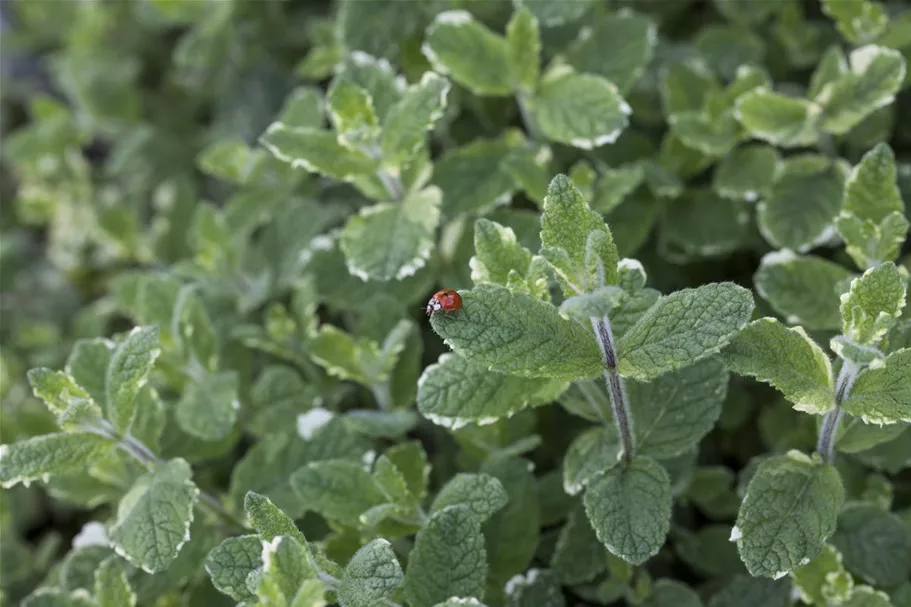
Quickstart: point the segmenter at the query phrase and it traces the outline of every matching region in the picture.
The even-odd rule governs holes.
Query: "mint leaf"
[[[519,188],[523,190],[528,197],[540,207],[545,198],[551,172],[549,168],[552,157],[552,152],[549,146],[542,144],[535,144],[529,143],[526,147],[522,147],[511,150],[501,161],[501,169],[512,177]]]
[[[846,1],[824,0],[821,4],[824,12],[836,22],[836,27],[846,40],[854,44],[861,44],[875,40],[886,30],[889,19],[882,5],[877,2],[872,2],[865,0],[852,0]]]
[[[549,565],[557,572],[563,584],[572,585],[590,581],[607,569],[608,554],[589,522],[582,504],[578,504],[570,513],[566,523],[561,529]]]
[[[672,116],[684,112],[702,110],[706,100],[712,93],[716,93],[720,90],[720,86],[716,78],[703,60],[696,58],[692,58],[667,63],[661,70],[659,74],[659,87],[664,114],[668,119]]]
[[[688,586],[675,580],[665,579],[659,579],[654,585],[651,591],[642,604],[645,607],[702,607],[702,603],[697,593]]]
[[[514,575],[526,570],[534,557],[540,539],[536,532],[540,527],[540,509],[538,485],[532,470],[533,464],[526,459],[510,455],[507,449],[504,454],[488,458],[481,467],[481,472],[492,476],[499,480],[508,495],[507,505],[496,511],[483,527],[490,580],[503,585]]]
[[[127,494],[122,498],[118,507],[116,519],[108,532],[114,549],[132,564],[149,573],[155,573],[166,569],[177,556],[183,546],[190,538],[189,532],[193,517],[193,510],[199,491],[191,479],[192,473],[190,466],[183,459],[174,459],[155,470],[139,478]]]
[[[721,406],[727,394],[728,374],[718,358],[709,358],[679,370],[659,376],[651,383],[627,382],[626,389],[633,417],[636,421],[634,428],[638,452],[657,459],[669,459],[685,452],[697,444],[713,427],[721,412]]]
[[[767,607],[787,604],[790,600],[791,585],[786,581],[773,580],[754,577],[745,574],[735,576],[727,585],[713,595],[708,603],[708,607]]]
[[[99,607],[132,607],[136,605],[137,597],[130,585],[125,567],[117,557],[110,557],[103,561],[95,572],[94,581],[95,599]]]
[[[508,46],[512,80],[520,91],[532,92],[538,81],[541,49],[540,31],[537,19],[528,9],[522,7],[515,11],[506,28],[506,39]]]
[[[874,45],[868,45],[853,50],[849,57],[851,71],[823,87],[814,100],[823,107],[821,127],[824,131],[838,135],[844,134],[876,110],[891,103],[904,80],[906,72],[906,63],[901,53],[896,50]]]
[[[586,14],[594,3],[594,0],[579,0],[569,4],[558,1],[547,0],[543,2],[524,0],[512,0],[515,7],[527,7],[541,23],[548,27],[558,26],[578,20]]]
[[[344,147],[338,142],[335,134],[328,130],[303,127],[293,127],[280,122],[274,122],[260,138],[262,145],[279,160],[304,169],[312,173],[320,173],[342,180],[352,180],[357,177],[375,172],[378,167],[378,161],[361,152]]]
[[[693,189],[687,191],[667,209],[659,246],[663,256],[670,260],[681,263],[705,257],[719,257],[745,247],[751,233],[749,214],[742,201],[723,198],[710,189]]]
[[[382,122],[391,108],[401,97],[404,88],[404,83],[397,79],[397,75],[387,59],[376,57],[362,51],[354,51],[345,56],[338,66],[338,72],[335,77],[335,81],[343,81],[350,82],[365,90],[369,95],[377,118]]]
[[[433,72],[425,72],[418,83],[410,86],[389,110],[383,122],[380,148],[384,165],[395,172],[412,160],[425,144],[426,134],[443,115],[447,102],[447,96],[451,86],[448,80]]]
[[[753,309],[751,292],[731,283],[717,283],[693,289],[685,289],[660,298],[620,340],[618,347],[620,358],[618,367],[622,375],[643,381],[648,381],[666,372],[681,368],[719,351],[745,326]]]
[[[563,459],[563,490],[570,495],[575,495],[581,492],[592,480],[605,471],[610,469],[619,463],[622,449],[617,431],[613,425],[592,428],[578,435],[572,442],[567,449]]]
[[[487,219],[481,218],[475,222],[474,234],[475,256],[471,258],[469,263],[472,273],[472,279],[475,284],[488,282],[506,285],[511,271],[515,271],[523,275],[527,272],[532,259],[532,253],[527,249],[517,242],[515,233],[511,228],[503,226]]]
[[[723,158],[718,164],[713,175],[713,188],[722,197],[749,202],[753,202],[767,195],[781,168],[781,156],[774,147],[760,144],[752,144],[738,148]]]
[[[62,413],[73,404],[93,398],[89,392],[79,384],[71,374],[42,367],[29,370],[27,374],[27,378],[35,396],[45,402],[50,411],[58,415]],[[101,383],[100,394],[103,395],[103,375],[100,382],[93,377],[94,387]]]
[[[835,405],[832,369],[830,360],[820,347],[808,336],[802,327],[788,328],[772,318],[763,318],[753,322],[744,329],[723,352],[724,363],[734,372],[771,384],[793,403],[796,410],[814,414],[823,414]]]
[[[894,260],[899,254],[901,246],[908,232],[909,222],[901,211],[895,211],[890,213],[878,224],[869,219],[864,220],[853,214],[842,212],[836,219],[835,223],[839,233],[847,245],[846,249],[848,253],[859,267],[864,268],[872,267],[884,262]]]
[[[865,423],[858,418],[850,414],[846,414],[840,425],[836,444],[839,451],[845,453],[855,453],[864,451],[895,439],[905,432],[910,424],[899,422],[883,426]]]
[[[600,75],[616,85],[621,92],[626,94],[640,78],[652,58],[657,40],[657,25],[645,15],[629,11],[606,11],[598,15],[589,29],[581,30],[580,34],[565,52],[564,58],[577,72]],[[581,36],[582,31],[588,32]]]
[[[189,434],[204,440],[213,441],[220,440],[229,435],[235,424],[240,406],[238,400],[238,386],[239,380],[236,372],[226,372],[205,376],[187,385],[175,409],[175,419],[180,428]]]
[[[812,256],[800,256],[787,248],[764,255],[753,279],[757,291],[788,324],[799,324],[810,330],[835,330],[841,326],[841,315],[837,298],[848,289],[855,275],[842,266],[823,258]]]
[[[72,404],[72,399],[66,393],[75,396],[83,391],[87,392],[95,403],[103,405],[106,400],[106,388],[105,383],[107,370],[111,357],[116,345],[113,341],[106,339],[81,339],[74,344],[65,366],[65,373],[55,372],[57,376],[56,381],[62,382],[54,389],[67,392],[59,396],[58,403],[65,409],[68,404]],[[36,390],[36,395],[47,401],[49,395],[45,390],[40,396]],[[75,386],[67,384],[75,380]]]
[[[736,542],[742,559],[751,575],[776,578],[784,575],[808,562],[820,552],[826,539],[835,531],[838,513],[844,500],[844,491],[839,474],[832,466],[814,462],[801,453],[793,451],[785,455],[774,456],[763,461],[750,481],[731,538]]]
[[[287,96],[276,121],[284,123],[292,127],[305,127],[317,129],[322,128],[325,123],[325,101],[323,97],[323,91],[314,87],[306,86],[300,86],[292,90]]]
[[[645,178],[645,169],[642,164],[637,163],[603,169],[600,178],[595,186],[591,207],[599,213],[608,214],[624,201],[628,195],[635,191]]]
[[[504,96],[512,94],[511,67],[511,50],[506,40],[475,20],[469,12],[462,10],[452,10],[439,13],[427,29],[421,51],[439,73],[447,75],[473,93],[482,96]]]
[[[444,204],[443,213],[448,217],[457,217],[464,214],[484,213],[509,201],[516,188],[515,179],[500,165],[522,140],[514,137],[515,132],[510,131],[500,138],[494,139],[477,138],[470,143],[448,151],[439,157],[434,165],[432,183],[442,190]]]
[[[341,234],[340,246],[345,255],[349,271],[363,280],[375,280],[379,281],[400,280],[414,274],[428,262],[435,240],[435,231],[439,222],[442,194],[439,188],[432,186],[410,195],[401,202],[379,204],[367,207],[348,220]]]
[[[396,588],[402,581],[404,576],[395,554],[387,540],[380,538],[367,543],[355,553],[346,567],[337,592],[341,604],[347,607],[372,607],[392,598]]]
[[[525,575],[519,574],[511,578],[507,583],[504,589],[506,595],[508,607],[565,607],[565,600],[558,577],[551,571],[534,568],[529,570]]]
[[[409,604],[417,606],[431,606],[445,601],[450,597],[483,597],[487,567],[484,542],[479,523],[465,506],[452,506],[435,513],[417,535],[407,566],[404,587],[404,593]]]
[[[888,588],[896,586],[907,580],[911,572],[911,530],[901,518],[870,503],[856,503],[846,506],[839,516],[837,533],[832,537],[832,544],[843,554],[845,567],[850,571],[872,585]]]
[[[547,385],[547,380],[530,379],[494,372],[470,362],[458,354],[442,354],[438,362],[425,368],[418,382],[417,405],[419,412],[434,423],[452,429],[457,429],[470,423],[484,425],[515,414],[533,403],[535,393]]]
[[[760,229],[767,240],[774,246],[805,252],[817,245],[822,244],[834,236],[832,226],[840,207],[845,182],[848,172],[843,163],[820,155],[806,154],[788,158],[784,163],[783,171],[768,197],[758,204],[758,219]]]
[[[337,134],[339,143],[347,147],[356,149],[360,146],[369,146],[376,140],[380,133],[380,129],[370,96],[366,90],[343,78],[332,82],[327,93],[327,107],[330,119]]]
[[[353,527],[358,527],[361,515],[373,506],[385,503],[385,496],[369,473],[358,463],[342,460],[328,460],[308,464],[292,475],[291,480],[292,487],[308,510],[315,512],[328,519]]]
[[[246,585],[246,580],[253,571],[262,567],[262,541],[259,535],[243,535],[226,539],[211,551],[206,558],[205,567],[216,589],[239,602],[252,599],[253,595]]]
[[[844,335],[861,345],[876,346],[895,324],[905,306],[907,280],[893,263],[889,262],[867,270],[862,276],[852,281],[849,291],[841,296],[842,331]]]
[[[53,433],[34,437],[14,443],[0,445],[0,485],[7,489],[21,483],[27,485],[36,480],[47,481],[51,476],[86,468],[89,464],[112,449],[114,442],[107,438],[93,434],[83,433]]]
[[[545,137],[552,141],[587,150],[596,148],[615,142],[627,125],[632,110],[613,83],[599,76],[577,73],[566,66],[559,66],[544,74],[533,97],[527,99],[533,122]]]
[[[279,536],[288,536],[304,544],[306,540],[303,534],[288,515],[281,511],[268,497],[250,491],[245,494],[243,506],[248,521],[251,527],[256,530],[261,538],[266,541],[270,541]]]
[[[492,515],[506,505],[508,498],[505,490],[500,482],[495,478],[487,474],[473,474],[459,473],[446,483],[435,498],[430,510],[431,515],[450,506],[465,506],[477,518],[480,523],[484,523]]]
[[[829,599],[841,602],[846,598],[853,581],[844,568],[842,556],[832,545],[826,543],[820,553],[807,564],[792,572],[791,576],[801,600],[809,604],[826,604]]]
[[[857,377],[851,389],[850,395],[844,404],[845,410],[870,424],[893,424],[900,421],[911,422],[911,349],[901,349],[889,355],[881,367],[864,369]]]
[[[662,466],[650,458],[641,456],[613,468],[590,484],[583,498],[587,515],[599,539],[611,553],[634,565],[641,564],[656,554],[664,543],[669,529],[672,499],[669,475]]]
[[[754,137],[780,147],[802,147],[814,144],[818,137],[817,127],[822,113],[822,108],[813,102],[783,95],[764,88],[758,88],[747,92],[738,98],[736,104],[736,117],[749,134]]]
[[[117,345],[111,356],[107,369],[105,379],[106,394],[105,413],[117,431],[124,434],[128,432],[136,416],[134,402],[139,392],[146,382],[156,359],[160,353],[159,344],[159,332],[157,327],[135,327],[122,342]]]
[[[599,374],[601,370],[600,355],[589,332],[576,323],[562,317],[553,306],[524,293],[513,293],[501,286],[483,285],[461,293],[463,308],[455,312],[434,314],[431,318],[433,328],[457,354],[478,364],[487,366],[493,371],[526,377],[569,379]]]
[[[850,596],[841,604],[845,607],[891,607],[893,604],[888,595],[884,592],[875,590],[874,588],[867,586],[857,586],[851,590]]]
[[[263,541],[262,548],[263,567],[256,594],[265,604],[290,605],[302,588],[305,582],[316,578],[316,570],[306,545],[288,536],[278,536],[270,541]]]

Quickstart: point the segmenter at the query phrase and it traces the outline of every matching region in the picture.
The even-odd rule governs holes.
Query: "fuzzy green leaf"
[[[469,262],[472,272],[472,279],[476,284],[488,282],[506,285],[510,272],[514,270],[524,275],[527,271],[532,259],[532,253],[517,242],[515,233],[511,228],[503,226],[487,219],[482,218],[475,221],[474,239],[476,255]]]
[[[195,437],[210,441],[220,440],[229,435],[236,421],[239,407],[238,396],[238,374],[232,371],[205,376],[198,381],[188,384],[175,407],[175,420],[182,430]]]
[[[59,415],[75,403],[93,398],[90,392],[75,380],[71,373],[51,370],[43,367],[28,370],[27,378],[35,396],[45,402],[50,411]],[[103,384],[105,379],[103,375],[99,378],[92,376],[93,387],[100,385],[99,395],[104,396]]]
[[[433,172],[433,184],[441,189],[443,197],[443,213],[448,217],[456,217],[467,214],[484,213],[509,201],[516,188],[515,179],[501,167],[501,163],[519,143],[514,131],[509,131],[502,137],[495,139],[478,138],[467,144],[448,151],[440,156],[435,162]]]
[[[399,100],[389,110],[383,122],[380,148],[384,165],[395,171],[410,162],[425,144],[426,134],[443,115],[447,102],[447,96],[451,86],[448,80],[433,72],[425,72],[420,81],[407,89]]]
[[[523,574],[518,574],[509,580],[504,589],[507,598],[506,607],[565,607],[566,603],[559,579],[553,571],[534,568]]]
[[[5,489],[21,483],[26,484],[36,480],[46,480],[52,476],[86,468],[93,461],[111,450],[114,444],[113,440],[93,434],[83,433],[53,433],[34,437],[14,443],[0,445],[0,483]]]
[[[906,292],[907,280],[897,266],[890,262],[867,270],[862,276],[852,281],[849,291],[841,296],[842,331],[844,335],[861,345],[876,346],[901,315],[906,303]]]
[[[311,463],[297,471],[291,478],[292,486],[306,507],[330,520],[338,521],[348,526],[357,527],[360,521],[360,516],[369,509],[386,501],[384,495],[370,474],[358,463],[342,460],[329,460]]]
[[[724,363],[734,372],[771,384],[793,403],[796,410],[814,414],[823,414],[834,406],[834,392],[831,362],[825,353],[806,333],[801,327],[788,328],[773,318],[763,318],[753,322],[744,329],[723,352]]]
[[[485,549],[479,522],[466,506],[451,506],[436,513],[418,533],[407,566],[404,588],[405,597],[413,607],[429,607],[445,601],[450,597],[483,597],[487,568]]]
[[[430,510],[431,515],[450,506],[465,506],[477,518],[480,523],[484,523],[491,516],[506,505],[508,498],[505,490],[500,482],[495,478],[487,474],[475,474],[459,473],[454,476],[443,487],[435,498]]]
[[[130,584],[125,567],[117,557],[110,557],[101,563],[95,572],[94,579],[95,599],[99,607],[132,607],[136,605],[137,598]]]
[[[165,570],[177,556],[183,546],[190,538],[190,525],[193,519],[193,509],[200,491],[191,480],[192,471],[187,462],[181,459],[174,459],[154,471],[140,477],[126,495],[122,498],[118,507],[116,519],[109,532],[112,544],[117,552],[135,566],[149,573]]]
[[[578,73],[566,67],[551,70],[543,76],[533,97],[527,99],[533,123],[548,140],[582,149],[589,150],[615,142],[627,125],[632,110],[613,83],[599,76]]]
[[[709,95],[720,90],[720,86],[715,76],[704,62],[698,59],[688,59],[681,61],[668,62],[661,70],[659,76],[660,80],[659,84],[662,104],[665,116],[669,118],[674,115],[688,111],[698,111],[702,109]]]
[[[370,96],[366,90],[347,80],[341,79],[332,82],[327,94],[327,107],[331,121],[336,131],[339,143],[350,148],[372,144],[379,135],[380,129]]]
[[[158,327],[135,327],[122,342],[118,344],[112,354],[107,368],[105,380],[106,391],[105,414],[119,432],[125,433],[129,431],[136,416],[135,401],[137,395],[146,382],[156,359],[160,353]]]
[[[852,387],[849,397],[844,404],[845,410],[868,423],[877,424],[891,424],[901,421],[911,422],[911,349],[901,349],[889,355],[881,367],[864,369],[857,377]]]
[[[613,425],[592,428],[578,435],[570,444],[563,457],[563,490],[570,495],[575,495],[579,493],[603,472],[612,468],[618,464],[622,449],[617,431]]]
[[[293,166],[303,168],[309,172],[323,174],[343,180],[350,180],[376,171],[379,165],[378,161],[361,152],[346,148],[338,142],[335,134],[328,130],[303,127],[294,127],[275,121],[261,137],[260,141],[276,158]]]
[[[806,100],[786,96],[761,87],[750,91],[738,98],[736,105],[737,119],[752,136],[780,147],[801,147],[814,144],[818,137],[817,127],[822,110],[818,105]]]
[[[530,10],[541,23],[548,27],[553,27],[576,21],[584,16],[596,0],[579,0],[569,3],[558,0],[513,0],[513,5],[517,7],[525,7]]]
[[[596,375],[601,371],[600,355],[591,334],[575,322],[563,318],[552,305],[524,293],[514,293],[500,286],[484,285],[461,293],[463,305],[461,311],[436,313],[430,318],[433,328],[457,354],[477,364],[487,366],[490,370],[524,377],[571,379]]]
[[[334,81],[344,80],[352,83],[365,90],[369,95],[377,118],[382,122],[391,108],[401,97],[405,85],[397,79],[397,75],[387,59],[372,56],[362,51],[354,51],[347,55],[338,66],[339,70]]]
[[[380,538],[367,543],[355,553],[346,567],[338,589],[339,602],[346,607],[373,607],[393,598],[394,591],[403,579],[402,569],[390,544],[387,540]]]
[[[891,588],[907,580],[911,574],[911,530],[900,517],[871,503],[855,503],[847,506],[838,517],[838,529],[832,539],[832,544],[842,553],[847,569],[867,582],[878,587]]]
[[[620,340],[618,347],[620,358],[618,367],[622,375],[643,381],[648,381],[666,372],[684,367],[715,353],[728,344],[746,324],[753,310],[752,296],[750,292],[732,283],[717,283],[693,289],[685,289],[660,298]]]
[[[306,540],[302,532],[298,529],[293,520],[276,506],[268,497],[250,491],[245,494],[243,506],[247,519],[251,527],[256,530],[261,538],[266,541],[270,541],[281,535],[287,536],[305,544]]]
[[[845,184],[843,211],[853,214],[861,218],[880,222],[892,211],[904,211],[904,205],[897,184],[897,174],[894,153],[886,143],[880,143],[865,154],[854,168]]]
[[[508,46],[512,80],[519,89],[526,92],[531,92],[538,82],[541,48],[540,32],[538,22],[533,14],[525,8],[520,8],[515,11],[506,28],[506,39]]]
[[[262,603],[269,605],[290,605],[301,590],[305,582],[316,578],[317,572],[306,545],[289,536],[278,536],[270,541],[263,541],[262,548],[263,566],[256,593]]]
[[[852,582],[850,575],[846,573],[842,561],[842,555],[830,544],[826,544],[821,552],[808,563],[792,572],[791,577],[800,596],[801,600],[809,604],[826,604],[829,598],[840,603],[846,598]]]
[[[856,44],[863,44],[874,40],[880,36],[886,29],[889,19],[884,7],[878,2],[873,2],[866,0],[823,0],[821,3],[823,11],[836,22],[836,27],[849,43]]]
[[[718,194],[726,198],[751,202],[768,195],[781,167],[781,156],[774,147],[758,144],[752,144],[737,149],[728,155],[719,162],[713,176],[713,187]]]
[[[363,208],[359,214],[350,218],[343,229],[340,242],[350,272],[364,280],[375,280],[379,281],[400,280],[412,275],[426,264],[433,248],[435,231],[439,222],[442,194],[439,188],[432,186],[409,196],[401,202],[379,204]]]
[[[518,457],[501,455],[489,458],[481,467],[480,472],[495,477],[506,491],[509,500],[504,507],[496,511],[483,527],[490,580],[503,585],[513,576],[526,570],[533,559],[540,540],[537,531],[540,527],[540,509],[538,485],[529,460]]]
[[[835,530],[838,513],[844,500],[844,491],[839,474],[832,466],[814,462],[796,451],[785,455],[774,456],[763,461],[750,481],[732,536],[732,541],[736,540],[741,557],[751,575],[762,577],[779,577],[803,565],[819,553],[825,541]]]
[[[669,475],[661,465],[648,457],[637,457],[630,462],[615,467],[594,481],[588,488],[584,496],[586,513],[600,540],[611,553],[634,565],[641,564],[656,554],[665,541],[669,529],[672,500]]]
[[[697,593],[688,586],[678,581],[667,579],[660,579],[654,585],[651,591],[643,603],[643,607],[702,607],[702,603]]]
[[[836,219],[835,225],[846,244],[846,250],[860,268],[869,268],[884,262],[896,260],[909,229],[909,221],[901,211],[890,212],[879,224],[869,219],[862,219],[853,214],[842,212]]]
[[[856,49],[850,53],[849,61],[851,71],[823,87],[813,101],[822,106],[821,129],[827,132],[838,135],[845,134],[869,115],[878,109],[891,103],[904,80],[906,72],[906,63],[901,53],[896,50],[874,45],[868,45]]]
[[[112,340],[102,338],[77,340],[67,360],[65,371],[77,385],[73,386],[67,386],[65,375],[58,372],[57,381],[65,382],[55,388],[59,391],[66,390],[66,395],[60,397],[59,403],[72,403],[72,399],[69,395],[76,396],[84,389],[95,403],[102,405],[106,402],[105,384],[107,368],[116,345]],[[36,395],[47,400],[46,395],[39,395],[36,391]]]
[[[590,581],[607,569],[608,554],[598,538],[587,517],[583,506],[579,503],[571,512],[566,523],[560,531],[550,564],[560,577],[564,584],[572,585]]]
[[[254,570],[262,567],[262,541],[259,535],[243,535],[225,539],[222,543],[215,547],[206,557],[205,566],[214,586],[221,592],[239,602],[251,599],[253,595],[246,585],[246,580]]]
[[[768,197],[758,204],[758,218],[760,229],[767,240],[775,246],[804,252],[834,237],[832,226],[841,206],[845,182],[848,172],[842,162],[832,161],[824,156],[807,154],[791,157],[785,161],[783,171]]]

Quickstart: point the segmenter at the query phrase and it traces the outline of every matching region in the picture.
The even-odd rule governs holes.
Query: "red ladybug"
[[[429,317],[433,312],[440,311],[450,312],[461,309],[462,305],[462,300],[460,296],[456,291],[449,289],[444,289],[435,293],[428,302],[425,308],[425,312]]]

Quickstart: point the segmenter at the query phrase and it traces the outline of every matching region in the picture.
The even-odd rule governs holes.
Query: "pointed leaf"
[[[911,422],[911,349],[901,349],[889,355],[881,367],[864,369],[858,376],[851,389],[850,395],[844,404],[845,410],[871,424],[893,424],[900,421]]]
[[[361,152],[346,148],[337,141],[335,134],[327,130],[302,127],[293,127],[280,122],[274,122],[261,137],[260,141],[276,158],[293,166],[302,168],[312,173],[320,173],[343,180],[348,180],[376,171],[379,162]]]
[[[259,535],[243,535],[225,539],[222,543],[215,547],[206,557],[205,566],[214,586],[221,592],[239,602],[252,599],[253,595],[245,584],[247,579],[253,571],[262,567],[262,541]]]
[[[752,136],[780,147],[801,147],[814,144],[818,138],[817,126],[822,112],[820,106],[808,100],[789,97],[763,88],[759,88],[748,92],[738,98],[736,105],[736,115],[739,122]]]
[[[841,296],[842,331],[844,335],[861,345],[876,346],[901,315],[906,303],[906,294],[907,280],[896,265],[890,262],[867,270],[862,276],[852,281],[849,291]]]
[[[85,433],[53,433],[34,437],[14,443],[0,445],[0,483],[5,489],[21,483],[26,484],[36,480],[47,480],[53,475],[61,474],[85,468],[97,458],[113,449],[114,441],[98,435]]]
[[[402,569],[390,544],[387,540],[380,538],[371,541],[358,550],[351,559],[346,567],[338,589],[339,602],[346,607],[373,607],[393,598],[394,591],[403,579]]]
[[[384,165],[396,170],[406,165],[423,148],[426,138],[426,134],[443,115],[447,102],[447,96],[451,86],[448,80],[433,72],[425,72],[420,81],[407,89],[399,100],[390,109],[383,122],[380,146]]]
[[[465,506],[477,518],[480,523],[484,523],[493,514],[505,506],[508,500],[507,494],[501,483],[495,478],[486,474],[473,474],[459,473],[450,479],[443,487],[435,498],[430,510],[431,515],[450,506]]]
[[[160,353],[158,327],[135,327],[122,342],[118,344],[111,356],[105,378],[106,393],[105,414],[119,432],[128,433],[136,415],[134,403],[137,395],[146,382],[156,359]]]

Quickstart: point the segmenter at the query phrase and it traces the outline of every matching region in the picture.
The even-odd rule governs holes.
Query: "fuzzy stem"
[[[859,367],[852,362],[844,361],[836,382],[835,407],[824,415],[817,446],[817,450],[825,462],[830,463],[834,460],[836,436],[841,421],[844,415],[842,404],[849,394],[850,390],[859,371]]]
[[[617,369],[617,357],[609,319],[605,317],[591,317],[591,321],[597,341],[601,350],[605,377],[608,388],[613,418],[620,437],[623,450],[623,456],[628,462],[632,460],[635,454],[635,439],[632,426],[633,420],[623,381]]]

